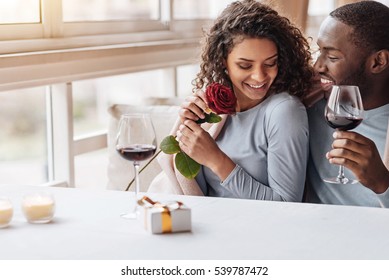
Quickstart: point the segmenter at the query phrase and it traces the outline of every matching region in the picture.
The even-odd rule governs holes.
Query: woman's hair
[[[195,87],[194,91],[202,88],[214,82],[220,83],[226,86],[232,87],[231,81],[225,70],[225,62],[229,53],[231,52],[235,45],[241,42],[245,38],[257,38],[261,39],[265,38],[272,41],[276,44],[278,52],[278,74],[270,89],[273,92],[289,91],[289,93],[300,97],[310,89],[313,73],[313,69],[311,65],[311,56],[309,50],[309,45],[299,29],[292,24],[287,18],[279,15],[275,10],[264,4],[251,0],[235,1],[227,6],[217,19],[206,36],[201,58],[200,71],[193,83]]]

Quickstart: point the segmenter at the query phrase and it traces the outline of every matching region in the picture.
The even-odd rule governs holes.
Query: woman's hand
[[[208,106],[206,102],[206,100],[205,93],[200,90],[198,91],[192,95],[186,98],[185,102],[181,105],[181,109],[179,111],[179,116],[181,120],[181,123],[185,123],[183,122],[188,119],[190,120],[197,121],[198,119],[202,119],[205,117],[204,113],[208,110]]]
[[[333,149],[326,155],[330,163],[344,166],[352,171],[360,182],[362,184],[377,193],[382,193],[386,191],[389,186],[389,171],[385,166],[373,141],[355,132],[345,131],[336,131],[334,134],[335,141],[334,139],[332,146]]]
[[[189,120],[185,120],[183,124],[180,125],[177,134],[177,138],[179,142],[180,148],[189,156],[197,162],[203,165],[209,165],[209,158],[212,158],[219,153],[220,149],[219,148],[212,137],[199,125],[193,121]]]
[[[206,166],[212,170],[219,178],[222,182],[227,177],[235,167],[235,163],[225,154],[220,149],[213,138],[198,124],[191,120],[187,119],[179,127],[177,134],[177,138],[181,150],[194,160],[200,164]]]

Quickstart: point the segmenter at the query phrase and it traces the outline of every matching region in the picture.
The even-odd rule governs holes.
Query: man
[[[384,205],[389,208],[389,172],[383,161],[387,133],[389,114],[389,7],[374,1],[364,1],[343,6],[331,12],[321,25],[317,42],[321,53],[315,64],[315,68],[320,75],[323,87],[334,85],[359,85],[365,111],[364,121],[353,131],[335,131],[329,127],[324,118],[325,99],[320,100],[308,110],[310,130],[310,161],[308,165],[306,202],[379,207]],[[336,176],[339,165],[345,165],[346,177],[355,177],[360,183],[347,185],[324,183],[323,178]]]

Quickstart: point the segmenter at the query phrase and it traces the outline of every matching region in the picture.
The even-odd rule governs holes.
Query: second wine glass
[[[343,85],[339,86],[333,86],[325,110],[325,118],[329,126],[338,130],[344,131],[354,129],[362,122],[364,113],[361,95],[357,86]],[[326,182],[336,184],[353,184],[358,182],[358,180],[347,178],[344,173],[344,169],[343,165],[340,165],[338,175],[335,177],[323,179]]]
[[[121,116],[119,123],[119,127],[116,142],[116,151],[125,159],[133,162],[135,180],[134,203],[132,211],[121,215],[121,217],[129,219],[135,219],[137,216],[137,205],[138,195],[140,190],[139,169],[140,162],[151,158],[155,153],[157,145],[156,137],[154,127],[150,115],[146,114],[125,114]]]

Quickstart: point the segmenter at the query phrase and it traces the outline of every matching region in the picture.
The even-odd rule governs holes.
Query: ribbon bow
[[[171,210],[176,210],[182,208],[183,204],[182,202],[177,201],[166,203],[161,203],[157,201],[153,201],[153,200],[146,196],[143,197],[143,198],[138,201],[138,205],[139,205],[145,208],[145,213],[144,217],[145,227],[147,230],[147,209],[154,208],[152,209],[157,209],[160,213],[161,211],[162,227],[162,233],[168,233],[172,232],[172,227]]]

